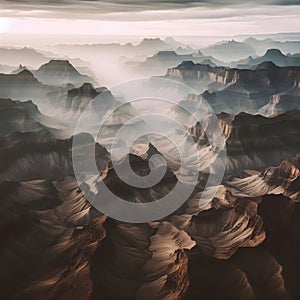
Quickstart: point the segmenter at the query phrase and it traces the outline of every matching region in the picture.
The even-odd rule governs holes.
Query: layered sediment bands
[[[298,225],[299,221],[299,180],[300,176],[299,169],[299,155],[287,161],[283,161],[278,167],[269,168],[260,173],[253,174],[245,172],[241,178],[237,178],[225,184],[231,193],[237,197],[248,199],[254,199],[258,204],[258,213],[262,218],[267,237],[261,248],[274,258],[263,268],[269,272],[277,270],[277,275],[272,277],[273,281],[269,280],[265,285],[259,283],[256,294],[260,295],[259,299],[298,299],[300,294],[296,283],[299,276],[299,267],[298,269],[300,243]],[[253,282],[258,282],[257,271],[253,270],[254,265],[246,264],[247,260],[242,257],[239,262],[245,272],[251,276]],[[261,258],[253,249],[252,260]],[[269,292],[264,288],[270,287]],[[268,272],[265,277],[270,278]],[[263,255],[261,260],[266,261]],[[290,298],[285,297],[287,292]],[[273,263],[275,259],[278,263]],[[256,265],[264,265],[260,263]]]
[[[42,83],[37,80],[31,72],[27,70],[24,70],[17,74],[0,74],[0,97],[5,98],[9,98],[21,100],[26,100],[33,99],[33,97],[37,97],[42,95],[42,91],[43,87]]]
[[[295,109],[299,110],[300,108],[300,87],[299,80],[297,83],[296,81],[294,87],[286,91],[272,96],[268,104],[260,109],[258,113],[267,116],[271,116],[275,114],[285,112],[283,111],[295,110]]]
[[[187,288],[189,283],[187,275],[187,257],[183,250],[192,248],[195,244],[185,232],[179,230],[167,221],[141,225],[133,225],[110,221],[105,225],[107,237],[94,255],[92,265],[92,277],[94,288],[92,299],[180,299]]]
[[[179,65],[175,68],[169,68],[167,72],[166,76],[170,78],[184,81],[195,80],[203,80],[209,82],[216,82],[221,83],[225,85],[236,81],[237,77],[237,70],[232,72],[228,69],[224,67],[211,67],[210,65],[200,64],[196,64],[191,61],[184,61]]]
[[[172,191],[177,182],[177,178],[171,170],[168,167],[162,179],[158,183],[151,187],[147,188],[133,188],[128,184],[122,181],[118,176],[114,168],[110,168],[107,175],[104,179],[106,186],[117,196],[132,202],[138,203],[149,202],[155,201],[160,199],[165,196]],[[145,176],[152,172],[159,172],[159,167],[151,170],[149,166],[149,159],[143,159],[138,156],[130,154],[129,157],[129,162],[132,167],[133,172],[140,176]],[[121,162],[120,166],[119,164],[120,169],[124,168]]]
[[[109,219],[95,210],[85,198],[74,177],[72,163],[72,139],[57,139],[46,130],[34,132],[16,133],[0,137],[0,231],[1,235],[0,260],[1,296],[6,299],[31,300],[73,299],[77,300],[100,299],[174,300],[185,299],[278,299],[299,299],[298,287],[300,250],[299,217],[300,158],[293,153],[299,153],[299,111],[294,111],[271,118],[241,114],[233,116],[223,114],[219,116],[227,140],[228,160],[228,173],[221,186],[214,186],[203,192],[207,173],[201,173],[196,188],[188,201],[169,216],[156,222],[140,224],[127,224]],[[103,146],[96,144],[95,149],[97,166],[100,173],[92,188],[101,180],[118,196],[126,200],[139,203],[154,201],[169,193],[177,182],[176,174],[169,167],[159,183],[149,189],[134,189],[118,178],[109,154]],[[129,161],[134,173],[144,176],[150,173],[149,157],[154,154],[162,154],[160,147],[169,153],[173,150],[160,141],[157,146],[149,145],[142,158],[130,153]],[[11,107],[11,101],[6,99],[8,113],[23,117],[28,115],[29,120],[34,120],[37,108],[30,103],[16,103]],[[211,156],[203,130],[197,126],[190,131],[205,149],[201,153],[203,169],[208,169]],[[80,134],[78,148],[84,150],[86,141],[94,142],[88,134]],[[86,153],[78,151],[78,162],[85,163]],[[122,123],[116,114],[112,119],[118,127]],[[103,199],[99,190],[99,201]]]
[[[290,111],[270,118],[268,118],[258,115],[253,115],[242,113],[237,115],[219,114],[218,117],[226,139],[227,158],[226,175],[237,175],[244,170],[252,170],[261,171],[268,167],[279,165],[284,160],[294,157],[300,150],[300,141],[299,137],[300,129],[300,111]],[[201,145],[207,143],[204,131],[200,124],[197,124],[189,130],[196,140]]]
[[[190,61],[182,63],[176,67],[168,69],[166,77],[183,81],[194,80],[204,80],[204,81],[220,83],[231,88],[231,90],[237,90],[243,87],[250,90],[251,87],[254,91],[254,86],[257,85],[257,89],[264,87],[270,89],[285,89],[292,88],[296,82],[299,82],[300,76],[300,72],[299,67],[279,67],[271,62],[264,62],[250,69],[241,69],[221,67],[212,67],[208,65],[196,64]],[[276,87],[276,83],[281,85]]]
[[[246,200],[238,200],[233,209],[217,210],[213,209],[202,212],[192,218],[190,224],[185,229],[190,236],[195,240],[199,248],[199,251],[209,256],[221,259],[228,259],[236,252],[239,247],[256,247],[264,241],[265,237],[265,233],[263,229],[263,223],[261,219],[257,214],[257,203]]]
[[[9,181],[24,181],[36,179],[48,179],[52,180],[65,178],[65,176],[74,175],[72,160],[72,138],[68,139],[57,139],[47,131],[43,130],[38,132],[19,133],[15,133],[5,137],[0,138],[0,156],[1,160],[0,167],[0,182]],[[96,161],[99,171],[106,169],[110,158],[106,150],[96,143],[95,148]]]
[[[168,70],[165,77],[181,81],[197,89],[217,113],[225,112],[235,114],[243,111],[251,113],[257,113],[259,109],[266,105],[273,95],[289,93],[291,89],[295,88],[298,84],[300,77],[300,72],[299,67],[278,67],[270,62],[264,62],[259,65],[255,66],[251,69],[242,69],[219,67],[212,67],[208,65],[196,64],[192,62],[184,62],[176,67]]]
[[[230,181],[226,182],[226,185],[231,192],[235,195],[241,197],[258,197],[269,194],[277,195],[281,194],[288,197],[294,201],[299,201],[300,198],[299,193],[300,181],[299,160],[299,156],[297,156],[289,161],[284,161],[277,167],[272,167],[268,168],[261,173],[257,172],[248,175],[243,178],[236,178]]]
[[[100,94],[100,92],[99,92],[93,88],[92,84],[88,83],[84,84],[78,88],[70,89],[67,93],[67,94],[61,97],[63,98],[59,101],[61,104],[60,108],[64,111],[66,112],[70,112],[71,111],[74,115],[78,112],[82,112],[87,106],[96,96]]]
[[[33,73],[27,70],[24,70],[17,74],[0,74],[0,98],[9,98],[14,100],[18,100],[25,101],[32,100],[39,108],[43,113],[47,112],[51,108],[53,104],[56,104],[58,97],[64,93],[65,93],[68,88],[67,86],[48,86],[41,83],[33,74]]]
[[[31,131],[45,129],[46,127],[41,124],[38,119],[41,116],[36,105],[34,105],[32,101],[21,102],[19,101],[14,101],[10,99],[0,98],[0,131],[0,135],[4,135],[18,131],[22,132]]]
[[[0,185],[2,200],[0,212],[1,216],[1,231],[3,235],[1,242],[1,277],[2,283],[1,292],[2,298],[11,299],[88,299],[92,288],[89,278],[89,262],[93,253],[105,235],[102,225],[105,219],[92,209],[89,203],[87,203],[73,178],[68,177],[62,181],[47,181],[41,180],[16,183],[5,183]]]
[[[46,130],[32,133],[16,133],[0,139],[1,154],[0,177],[0,182],[7,181],[23,181],[37,179],[55,179],[62,178],[73,173],[72,169],[71,154],[70,150],[72,144],[71,140],[57,140]]]
[[[122,118],[119,122],[125,121],[126,115],[126,111],[122,109],[126,106],[120,108],[119,111],[113,109],[121,103],[113,96],[111,92],[104,87],[95,89],[91,84],[85,83],[79,88],[72,89],[58,99],[59,109],[50,113],[54,115],[58,114],[62,118],[67,118],[71,124],[76,122],[80,117],[85,118],[84,120],[91,128],[93,126],[99,130],[99,123],[105,122],[110,125],[114,125],[112,113],[121,115],[120,110],[123,113]],[[132,106],[130,104],[126,104],[127,108]],[[104,119],[105,115],[109,120]],[[98,134],[102,136],[102,132]]]
[[[37,106],[31,100],[22,102],[20,101],[14,101],[10,99],[6,98],[0,98],[0,135],[3,136],[17,132],[34,132],[43,130],[47,130],[56,136],[61,136],[62,132],[58,128],[64,128],[67,126],[63,123],[41,114]]]

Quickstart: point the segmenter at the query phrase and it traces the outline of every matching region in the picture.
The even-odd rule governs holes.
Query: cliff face
[[[290,293],[297,296],[297,291],[285,286],[286,275],[282,270],[289,270],[289,283],[297,277],[296,262],[298,247],[296,234],[293,230],[286,240],[294,247],[288,248],[292,261],[279,260],[275,251],[281,244],[276,238],[276,228],[288,228],[300,217],[296,208],[291,209],[288,203],[298,200],[299,178],[299,158],[284,162],[277,168],[264,170],[260,175],[244,172],[243,176],[233,179],[231,175],[221,186],[211,187],[217,191],[213,199],[203,192],[203,183],[199,181],[194,192],[185,204],[171,215],[162,220],[141,224],[129,224],[108,219],[95,211],[87,201],[73,176],[71,156],[72,139],[57,139],[45,130],[33,133],[15,133],[0,139],[0,195],[3,200],[0,206],[2,238],[1,257],[2,265],[7,267],[0,270],[6,280],[0,292],[7,298],[12,297],[38,299],[68,298],[77,299],[189,299],[199,296],[199,288],[214,299],[218,299],[219,293],[231,300],[237,295],[246,299],[263,299],[283,297]],[[280,116],[274,119],[246,115],[230,116],[224,114],[220,117],[228,140],[229,157],[236,157],[241,154],[247,154],[249,158],[264,152],[266,145],[261,136],[269,143],[273,140],[281,152],[287,146],[292,149],[298,145],[298,131],[287,135],[290,124],[294,125],[300,114]],[[136,202],[153,201],[168,193],[177,181],[176,176],[169,168],[160,184],[146,189],[131,189],[119,180],[112,165],[109,153],[101,145],[96,145],[96,158],[100,173],[95,182],[103,180],[114,193],[127,200]],[[149,173],[149,156],[158,151],[151,145],[145,157],[129,156],[134,173],[141,175]],[[268,214],[276,214],[281,221],[274,224]],[[253,181],[262,188],[258,194]],[[23,250],[22,263],[19,253],[21,246]],[[267,198],[277,193],[279,199]],[[207,288],[216,285],[218,289]],[[239,165],[234,164],[234,168],[239,169]],[[257,126],[253,126],[253,117]],[[265,243],[266,233],[269,239]],[[235,287],[228,289],[228,284]]]
[[[277,94],[273,95],[270,100],[269,103],[261,108],[258,113],[262,115],[269,116],[291,110],[299,110],[300,108],[300,83],[298,78],[295,82],[294,87],[284,92]]]
[[[69,90],[57,100],[57,104],[60,111],[61,109],[61,113],[70,115],[70,117],[75,117],[77,114],[82,112],[88,105],[92,100],[100,94],[100,91],[95,90],[91,83],[86,83],[84,84],[78,88],[74,88]]]
[[[39,86],[41,83],[34,77],[33,73],[29,71],[26,69],[24,69],[17,73],[9,74],[0,74],[0,81],[1,87],[5,87],[10,88],[8,87],[13,86],[17,81],[20,86],[28,84],[31,84],[31,88],[35,88]]]
[[[184,61],[179,65],[175,68],[169,68],[166,75],[168,78],[173,79],[185,81],[194,81],[203,80],[207,82],[207,83],[212,82],[217,82],[222,83],[225,85],[229,83],[233,80],[234,75],[234,71],[230,73],[227,68],[223,67],[211,67],[210,65],[200,64],[196,64],[191,61]]]
[[[0,134],[4,135],[18,131],[32,131],[39,130],[47,128],[40,123],[41,119],[41,115],[36,105],[34,105],[32,101],[23,102],[0,98]]]
[[[271,97],[276,94],[287,92],[294,87],[299,85],[300,71],[298,67],[291,67],[281,68],[276,66],[270,62],[265,62],[256,66],[252,69],[232,69],[221,67],[212,67],[208,65],[195,64],[192,62],[185,62],[176,67],[168,70],[165,77],[181,81],[201,91],[205,90],[202,95],[217,113],[221,112],[236,113],[243,111],[251,113],[256,113],[262,106],[266,105]]]
[[[0,210],[4,216],[8,208],[13,214],[8,214],[3,218],[5,237],[3,251],[10,254],[2,257],[10,271],[7,273],[4,294],[37,299],[44,293],[47,300],[59,295],[96,299],[100,297],[115,299],[182,299],[189,288],[189,257],[186,251],[194,247],[200,253],[215,258],[228,259],[242,246],[254,247],[264,241],[264,232],[261,226],[261,220],[252,202],[248,203],[240,201],[226,193],[219,193],[213,201],[205,208],[199,208],[197,195],[191,198],[188,204],[172,216],[163,220],[146,224],[129,224],[108,220],[95,211],[85,199],[72,175],[70,151],[71,140],[58,140],[43,132],[33,134],[21,134],[9,136],[1,141],[0,146],[6,156],[1,159],[1,176],[0,192],[5,201]],[[128,189],[119,184],[110,163],[109,154],[98,145],[97,158],[103,161],[101,171],[109,170],[105,178],[105,171],[102,177],[114,192],[125,198],[128,193]],[[132,191],[132,197],[128,201],[154,201],[159,193],[165,193],[176,181],[176,176],[169,171],[160,185],[146,191]],[[146,160],[133,155],[132,162],[135,172],[142,173],[149,167]],[[29,251],[25,255],[27,263],[19,264],[16,244]],[[16,230],[8,235],[6,229],[13,226]],[[25,205],[25,209],[18,210],[19,203]],[[19,277],[14,276],[15,271],[23,275]],[[70,287],[77,282],[75,290]],[[38,264],[35,257],[39,257]],[[22,228],[18,227],[21,222]],[[26,280],[22,281],[24,275]]]
[[[162,219],[140,224],[126,223],[110,219],[94,209],[84,195],[95,193],[98,201],[109,201],[97,187],[102,182],[116,195],[125,200],[140,204],[155,201],[168,194],[180,180],[183,187],[188,184],[178,171],[177,152],[170,136],[154,138],[150,145],[141,138],[134,154],[128,155],[131,168],[138,177],[160,170],[150,159],[153,154],[163,154],[168,165],[159,183],[146,188],[135,188],[122,181],[117,175],[116,166],[124,167],[122,160],[112,163],[110,154],[102,143],[89,140],[95,148],[95,158],[99,173],[94,179],[79,187],[75,177],[72,163],[73,131],[65,138],[58,138],[61,131],[52,129],[48,124],[60,124],[41,114],[37,106],[30,101],[23,102],[4,98],[0,100],[0,256],[1,298],[8,299],[52,300],[57,299],[94,300],[105,299],[123,300],[241,299],[254,300],[277,299],[299,299],[300,219],[300,111],[290,111],[270,118],[243,113],[232,115],[224,113],[218,115],[226,140],[228,156],[226,173],[222,183],[204,189],[211,166],[211,148],[207,142],[207,136],[198,123],[188,131],[198,143],[187,150],[191,165],[185,166],[188,172],[194,172],[196,166],[200,171],[195,188],[185,203],[170,215]],[[37,99],[45,99],[56,109],[51,113],[67,121],[69,126],[92,102],[91,111],[84,121],[90,127],[99,131],[97,120],[103,115],[107,116],[99,135],[99,141],[107,143],[123,125],[129,138],[134,122],[125,123],[138,114],[128,102],[118,109],[113,110],[120,102],[106,89],[95,89],[89,82],[80,86],[50,87],[39,82],[30,71],[23,71],[17,74],[0,75],[1,93],[20,95],[25,98],[32,94]],[[299,72],[297,68],[279,68],[267,62],[251,70],[230,69],[184,63],[176,72],[187,72],[181,80],[193,78],[208,85],[212,83],[231,97],[251,94],[251,100],[258,88],[270,93],[293,86],[289,93],[299,88]],[[182,124],[190,124],[182,110],[186,104],[191,109],[201,108],[201,98],[197,95],[190,95],[172,110],[173,117]],[[84,165],[86,156],[79,155],[78,160]],[[88,134],[83,133],[78,136],[84,141]],[[86,147],[83,142],[78,148]]]
[[[62,82],[55,82],[59,85],[53,86],[45,85],[38,80],[33,73],[27,70],[24,70],[16,74],[0,74],[0,98],[8,98],[26,101],[30,99],[36,103],[41,111],[45,114],[50,115],[63,121],[72,117],[79,116],[75,114],[82,112],[85,107],[98,95],[105,92],[105,88],[94,89],[91,83],[83,83],[79,88],[75,88],[74,85],[68,84],[61,86]],[[88,79],[84,76],[79,75],[82,80]],[[54,74],[52,79],[56,80],[57,78]],[[65,71],[61,76],[65,78]]]
[[[53,87],[47,86],[43,84],[36,78],[32,72],[27,70],[24,70],[16,74],[0,74],[0,98],[10,98],[14,100],[19,100],[24,101],[31,100],[38,105],[39,109],[44,113],[48,111],[55,101],[59,95],[65,92],[66,87]]]
[[[269,118],[258,115],[253,115],[242,113],[235,115],[222,114],[218,115],[226,139],[227,157],[227,165],[226,169],[227,175],[238,174],[245,169],[256,170],[260,171],[269,166],[273,166],[278,164],[284,160],[292,157],[300,151],[299,129],[300,123],[300,111],[291,111]],[[197,124],[190,129],[192,134],[201,146],[207,142],[206,137],[201,126]]]
[[[31,100],[25,101],[15,101],[10,99],[4,98],[0,98],[0,135],[4,136],[12,133],[19,132],[35,132],[39,131],[44,130],[52,134],[57,137],[65,137],[65,130],[68,128],[66,123],[55,118],[52,118],[41,113],[37,105],[34,104]]]
[[[300,145],[300,141],[298,137],[299,133],[298,131],[300,118],[299,111],[291,111],[270,119],[259,116],[253,116],[245,114],[240,114],[232,118],[223,120],[224,127],[228,134],[226,143],[229,156],[229,169],[250,169],[261,170],[266,167],[279,164],[283,160],[291,157],[299,153]]]

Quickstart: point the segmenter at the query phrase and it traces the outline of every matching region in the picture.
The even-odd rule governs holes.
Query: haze
[[[20,38],[24,46],[24,35],[34,35],[29,39],[34,41],[34,36],[39,36],[39,44],[45,37],[48,43],[52,42],[46,36],[55,36],[54,42],[66,42],[65,36],[72,36],[72,42],[94,42],[93,36],[103,36],[105,41],[129,41],[124,36],[146,37],[155,36],[202,36],[213,42],[211,36],[228,37],[240,34],[251,34],[285,32],[295,32],[300,26],[299,9],[300,1],[242,1],[228,0],[200,1],[192,0],[188,1],[166,0],[144,1],[129,0],[109,1],[73,1],[2,1],[0,3],[0,31],[2,44],[11,44],[12,39],[17,44]]]

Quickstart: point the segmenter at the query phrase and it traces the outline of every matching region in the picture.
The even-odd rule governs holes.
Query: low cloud
[[[227,7],[240,6],[258,7],[263,6],[283,6],[300,5],[300,0],[259,0],[245,1],[241,2],[240,0],[153,0],[149,1],[141,0],[112,0],[100,1],[96,0],[92,1],[80,0],[45,0],[40,1],[24,0],[0,0],[0,5],[3,10],[23,10],[27,11],[36,10],[45,10],[51,12],[58,12],[61,10],[67,10],[71,13],[89,13],[102,14],[111,13],[134,12],[151,11],[175,9],[184,9],[194,7],[223,8]]]

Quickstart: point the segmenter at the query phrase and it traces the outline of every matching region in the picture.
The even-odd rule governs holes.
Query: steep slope
[[[17,74],[25,70],[27,70],[27,67],[22,65],[21,63],[18,68],[12,71],[11,74]]]
[[[27,70],[24,70],[16,74],[0,74],[0,98],[10,98],[14,100],[19,100],[24,101],[31,100],[38,105],[39,109],[44,113],[46,113],[56,100],[59,95],[63,93],[66,89],[66,87],[53,87],[47,86],[43,84],[34,76],[32,72]]]
[[[30,132],[34,131],[47,130],[55,134],[59,135],[59,130],[57,129],[51,128],[51,126],[57,126],[61,128],[64,124],[58,124],[57,121],[43,115],[39,112],[38,108],[31,100],[23,102],[0,98],[0,135],[5,135],[16,132]]]
[[[300,82],[296,81],[294,86],[290,89],[281,93],[273,95],[270,100],[268,104],[260,109],[257,113],[267,116],[271,116],[277,113],[280,113],[291,110],[299,110],[300,108]]]
[[[0,146],[6,156],[2,158],[1,175],[0,193],[6,199],[0,203],[0,210],[4,217],[8,209],[15,214],[7,214],[1,222],[5,237],[1,251],[1,258],[6,265],[10,266],[1,293],[9,297],[39,299],[43,293],[45,299],[73,297],[73,299],[132,299],[181,299],[189,287],[188,255],[184,251],[197,245],[197,251],[216,258],[228,259],[242,246],[255,246],[261,243],[264,237],[260,219],[253,208],[254,204],[232,198],[229,202],[225,201],[224,196],[221,192],[208,207],[203,209],[197,207],[198,196],[194,195],[188,204],[168,219],[147,224],[127,224],[110,220],[103,223],[107,219],[95,212],[85,200],[74,179],[70,167],[70,140],[57,140],[45,133],[15,134],[3,139]],[[131,190],[132,198],[128,196],[128,188],[122,186],[109,163],[109,154],[98,145],[97,159],[101,160],[102,171],[109,170],[104,180],[113,191],[126,199],[133,201],[152,201],[169,190],[176,181],[170,170],[160,184],[146,191]],[[137,174],[143,174],[149,167],[147,160],[132,155],[132,165]],[[18,258],[21,245],[25,261],[21,264]],[[211,240],[216,240],[211,249]],[[75,283],[77,288],[70,288]],[[222,237],[227,234],[226,241]],[[244,226],[238,226],[240,221]],[[12,232],[9,228],[16,228]],[[232,233],[227,235],[228,230]]]
[[[299,128],[300,116],[300,111],[292,111],[268,118],[258,115],[253,115],[242,113],[235,115],[222,114],[218,115],[226,139],[227,159],[227,164],[226,171],[227,175],[238,174],[242,171],[248,169],[261,171],[267,167],[275,166],[284,160],[292,157],[300,152]],[[201,145],[207,143],[207,139],[200,124],[196,124],[191,130],[191,133]]]
[[[80,74],[69,62],[68,60],[50,60],[48,63],[44,64],[36,71],[35,70],[35,75],[39,80],[45,84],[52,85],[57,85],[59,86],[70,83],[76,86],[81,85],[86,82],[95,83],[93,79],[85,75]]]
[[[0,290],[1,296],[7,299],[54,299],[88,299],[92,290],[90,278],[90,261],[95,250],[105,236],[105,232],[102,226],[105,219],[92,209],[83,196],[73,178],[68,177],[63,180],[53,181],[36,180],[17,183],[13,182],[0,184],[0,191],[3,198],[0,209],[1,219],[1,243],[0,260],[3,267],[0,272],[2,283]]]
[[[288,91],[298,84],[300,76],[300,72],[299,67],[288,67],[282,68],[277,66],[270,62],[265,62],[250,69],[242,69],[219,67],[212,67],[208,65],[195,64],[192,62],[184,62],[176,67],[168,70],[166,77],[172,79],[181,81],[195,88],[200,91],[207,89],[202,95],[217,113],[221,112],[236,113],[243,111],[251,113],[255,113],[263,106],[267,104],[271,96]]]

